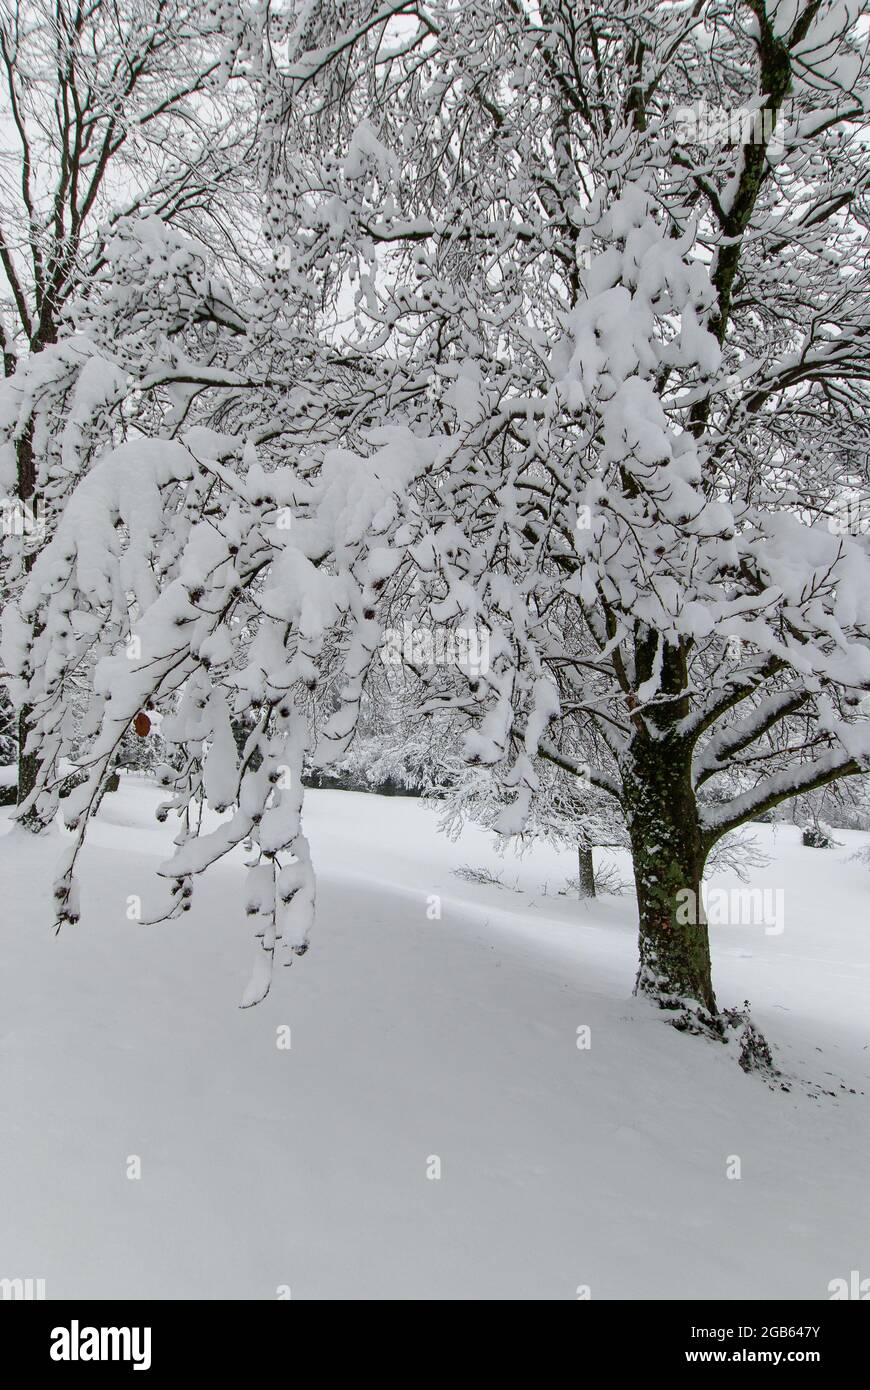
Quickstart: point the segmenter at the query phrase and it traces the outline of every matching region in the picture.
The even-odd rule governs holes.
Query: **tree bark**
[[[578,846],[578,862],[579,870],[578,877],[580,898],[596,897],[596,890],[592,849]]]
[[[635,992],[652,998],[660,1007],[672,1009],[697,1008],[714,1017],[718,1013],[712,983],[708,932],[701,893],[701,882],[706,854],[691,777],[691,752],[677,736],[635,740],[624,780],[639,916],[639,966]]]
[[[39,772],[39,760],[35,752],[24,752],[32,710],[30,706],[22,706],[18,715],[17,805],[21,805],[31,793],[36,784]],[[36,500],[36,473],[33,449],[33,425],[30,421],[16,446],[17,466],[17,497],[24,506],[33,508]],[[32,809],[21,818],[19,824],[36,833],[45,827],[36,810]],[[26,549],[23,562],[25,573],[29,572],[35,560],[35,551]]]

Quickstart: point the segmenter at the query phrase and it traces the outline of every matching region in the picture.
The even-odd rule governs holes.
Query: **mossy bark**
[[[651,998],[662,1008],[679,1009],[696,1006],[713,1017],[718,1012],[712,982],[708,931],[700,892],[705,852],[691,777],[690,754],[678,737],[642,741],[634,749],[624,782],[636,886],[639,920],[639,967],[635,991]]]

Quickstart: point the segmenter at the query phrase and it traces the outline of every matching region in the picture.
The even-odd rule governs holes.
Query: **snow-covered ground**
[[[308,955],[280,974],[270,997],[256,1009],[238,1009],[253,951],[242,913],[240,858],[221,864],[198,883],[193,911],[182,921],[148,928],[126,919],[127,898],[140,893],[147,911],[172,831],[153,822],[156,789],[130,780],[105,801],[82,862],[82,922],[53,936],[49,890],[62,831],[35,839],[14,828],[0,838],[0,1193],[0,1277],[45,1278],[48,1297],[271,1298],[288,1285],[294,1298],[567,1298],[587,1285],[593,1297],[828,1298],[828,1282],[855,1269],[870,1277],[870,1225],[866,1189],[870,1126],[870,871],[850,858],[867,837],[840,831],[838,849],[806,850],[791,826],[755,832],[772,859],[753,882],[785,895],[782,933],[747,925],[713,929],[715,980],[721,1004],[750,1004],[785,1073],[822,1084],[836,1096],[777,1090],[739,1070],[729,1049],[679,1034],[631,994],[636,957],[632,895],[583,903],[556,894],[576,868],[572,855],[538,847],[523,859],[499,858],[486,834],[470,828],[456,844],[436,834],[436,814],[420,802],[332,792],[308,793],[305,812],[319,878],[318,920]],[[499,872],[505,886],[471,884],[452,872],[464,864]],[[131,1156],[141,1159],[141,1178],[128,1178]],[[591,1047],[577,1048],[582,1027],[591,1029]],[[292,1047],[276,1045],[287,1025]]]

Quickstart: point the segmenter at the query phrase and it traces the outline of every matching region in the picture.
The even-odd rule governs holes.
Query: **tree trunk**
[[[37,754],[24,752],[32,707],[24,706],[20,709],[18,720],[17,805],[21,805],[30,794],[36,784],[39,772],[39,763]],[[31,420],[16,445],[17,463],[17,496],[24,506],[33,508],[36,500],[35,490],[36,480],[35,462],[33,452],[33,426]],[[44,824],[33,808],[18,823],[35,832],[44,828]],[[23,562],[25,574],[29,572],[35,560],[35,551],[26,549]]]
[[[596,890],[592,849],[578,846],[578,858],[579,872],[578,876],[579,886],[579,894],[581,898],[596,897]]]
[[[25,753],[24,749],[28,731],[28,723],[32,708],[24,705],[18,713],[18,736],[19,744],[17,764],[17,775],[18,779],[16,804],[20,806],[31,792],[36,784],[39,771],[39,762],[35,753]],[[18,822],[27,828],[36,831],[44,828],[35,810],[31,810]]]
[[[708,933],[701,892],[705,852],[691,777],[691,756],[684,743],[676,735],[635,741],[624,779],[639,915],[639,968],[635,991],[652,998],[662,1008],[700,1010],[713,1017],[718,1011],[712,984]]]

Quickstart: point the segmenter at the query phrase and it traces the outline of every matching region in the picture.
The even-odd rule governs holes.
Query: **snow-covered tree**
[[[4,593],[15,592],[48,534],[71,487],[88,467],[91,450],[133,424],[125,363],[93,341],[94,324],[76,325],[108,278],[118,274],[118,238],[133,225],[165,224],[207,240],[221,254],[225,278],[244,255],[245,234],[232,215],[239,202],[239,170],[250,135],[250,100],[233,80],[237,55],[206,8],[185,0],[89,0],[30,0],[4,6],[0,22],[0,88],[5,134],[0,175],[0,342],[4,381],[0,391],[0,486],[4,495]],[[113,342],[125,334],[177,330],[163,311],[153,257],[138,279],[152,298],[140,300],[136,324],[124,319],[122,303],[102,295],[102,327]],[[36,752],[26,750],[28,710],[19,715],[19,801],[25,801],[37,778]],[[207,317],[202,295],[190,283],[175,310]],[[176,289],[183,290],[183,266],[171,266]],[[149,331],[143,325],[143,307],[151,309]]]
[[[428,675],[419,718],[451,713],[467,763],[500,792],[496,829],[516,835],[539,813],[546,765],[583,778],[623,814],[634,860],[640,935],[639,992],[717,1026],[706,923],[684,921],[677,904],[700,887],[707,855],[730,832],[788,799],[868,769],[870,724],[860,704],[870,686],[870,560],[866,529],[851,523],[868,490],[867,42],[851,0],[726,3],[457,3],[251,7],[225,0],[224,22],[241,24],[260,88],[267,233],[278,248],[266,297],[282,306],[242,369],[192,362],[161,366],[162,381],[209,392],[224,431],[122,446],[79,483],[6,628],[6,663],[32,707],[45,770],[34,799],[51,798],[52,769],[66,746],[65,686],[80,680],[93,691],[89,781],[65,812],[80,841],[110,758],[137,710],[173,702],[162,731],[185,752],[184,771],[168,773],[173,806],[187,816],[170,866],[173,912],[189,902],[190,878],[242,840],[254,842],[248,903],[263,945],[246,1002],[262,997],[277,944],[304,950],[315,886],[302,824],[302,766],[345,756],[369,685],[381,677],[384,634],[398,623],[466,636]],[[698,103],[749,113],[736,145],[712,135]],[[203,797],[226,818],[197,838],[190,805]],[[72,853],[57,886],[60,915],[72,916]],[[239,757],[230,722],[244,712],[251,732]],[[317,719],[326,683],[332,694],[330,716]],[[122,650],[132,633],[142,646],[134,660]]]

